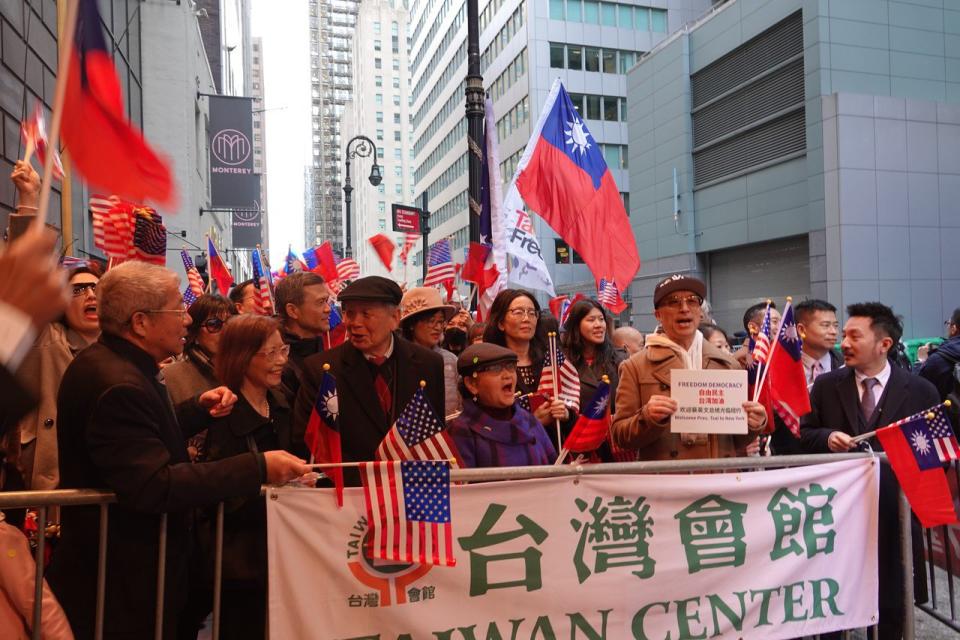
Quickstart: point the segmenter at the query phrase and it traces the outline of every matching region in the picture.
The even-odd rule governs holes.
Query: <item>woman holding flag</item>
[[[547,339],[538,321],[541,309],[533,294],[523,289],[505,289],[499,293],[492,304],[488,323],[484,335],[484,342],[505,347],[514,352],[518,359],[516,367],[516,389],[524,396],[537,393],[547,351]],[[570,412],[560,399],[550,399],[537,406],[533,415],[544,425],[551,425],[557,420],[566,420]]]

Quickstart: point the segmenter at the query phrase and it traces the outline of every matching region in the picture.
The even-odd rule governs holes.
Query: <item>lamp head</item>
[[[374,162],[371,168],[371,171],[369,177],[369,181],[373,187],[378,187],[382,180],[382,177],[379,165]]]

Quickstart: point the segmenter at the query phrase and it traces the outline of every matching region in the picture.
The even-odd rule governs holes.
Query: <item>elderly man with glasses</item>
[[[635,354],[621,365],[616,401],[616,412],[611,429],[613,440],[619,447],[639,450],[639,460],[672,460],[729,457],[744,455],[746,446],[756,437],[756,433],[737,436],[718,434],[690,434],[670,433],[670,418],[677,409],[677,402],[670,397],[671,369],[737,369],[741,366],[729,355],[705,340],[698,329],[702,316],[701,306],[707,289],[700,279],[676,273],[657,284],[654,293],[655,315],[664,333],[648,337],[645,349]],[[753,401],[743,404],[750,432],[757,432],[766,427],[767,417],[763,406]]]
[[[164,384],[158,363],[181,352],[191,319],[184,307],[178,275],[159,266],[133,261],[111,269],[100,281],[96,292],[102,333],[99,341],[80,353],[65,371],[58,398],[61,488],[93,488],[116,492],[118,504],[110,508],[107,541],[105,613],[105,638],[153,637],[161,513],[168,513],[164,602],[164,638],[175,637],[179,615],[186,604],[188,560],[194,508],[233,498],[259,496],[261,483],[283,483],[310,471],[310,466],[287,452],[246,453],[214,462],[190,463],[185,442],[187,436],[206,425],[209,418],[228,414],[237,398],[225,386],[212,389],[174,408]],[[62,513],[62,537],[49,570],[50,584],[62,604],[77,637],[93,636],[98,558],[99,506],[65,508]]]

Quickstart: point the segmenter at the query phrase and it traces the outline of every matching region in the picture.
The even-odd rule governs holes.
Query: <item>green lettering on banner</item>
[[[741,631],[745,614],[745,591],[733,592],[738,599],[739,605],[739,614],[735,613],[719,595],[711,594],[706,596],[710,604],[714,628],[714,632],[711,637],[715,637],[721,635],[720,624],[717,614],[719,610],[736,631]]]
[[[689,624],[691,621],[701,625],[699,610],[700,596],[674,601],[676,608],[676,614],[679,633],[678,640],[701,640],[707,638],[707,633],[705,627],[699,635],[693,635]],[[696,603],[697,607],[692,613],[688,613],[687,608],[687,603]]]
[[[762,594],[761,609],[760,607],[759,619],[755,627],[766,626],[771,625],[768,615],[769,611],[770,595],[773,593],[780,593],[780,587],[773,588],[753,590],[750,591],[751,604],[755,600],[757,594]]]
[[[531,635],[530,640],[534,640],[539,637],[545,640],[556,640],[556,636],[553,630],[548,616],[540,616],[537,621]]]
[[[704,569],[722,567],[736,567],[744,564],[746,556],[746,547],[743,517],[749,505],[727,500],[715,493],[694,502],[674,516],[680,523],[680,535],[688,565],[688,572],[692,574]]]
[[[795,616],[795,606],[802,607],[803,591],[804,581],[783,585],[784,593],[784,622],[802,621],[807,619],[806,610],[803,610],[803,617]],[[794,598],[794,589],[799,586],[800,588],[800,595]]]
[[[652,640],[645,634],[644,624],[644,620],[650,609],[657,606],[662,607],[665,613],[669,613],[670,602],[654,602],[644,606],[636,612],[633,618],[631,628],[634,640]],[[669,632],[662,640],[670,640]]]
[[[583,632],[587,640],[606,640],[606,634],[608,614],[613,610],[611,608],[606,610],[597,610],[601,615],[601,631],[598,633],[594,627],[590,625],[582,614],[578,613],[571,613],[565,614],[570,618],[571,626],[571,640],[576,640],[578,630]]]
[[[470,554],[470,597],[481,595],[492,589],[499,589],[523,586],[528,591],[539,590],[542,586],[542,581],[540,560],[543,554],[538,548],[527,547],[524,551],[494,555],[486,555],[475,552],[479,549],[483,549],[526,536],[530,537],[538,546],[546,540],[548,533],[535,522],[525,515],[518,515],[515,519],[520,528],[508,532],[492,533],[491,531],[506,510],[506,506],[491,502],[476,529],[471,535],[458,538],[461,547]],[[521,560],[524,570],[524,580],[489,583],[489,565],[495,562],[508,562],[512,560]]]
[[[488,626],[485,638],[484,640],[504,640],[496,621],[491,621]],[[461,636],[462,640],[477,640],[474,631],[477,625],[472,625],[468,627],[461,627],[457,628]],[[517,640],[519,628],[525,619],[511,619],[510,622],[512,627],[511,631],[510,640]],[[442,636],[434,632],[435,637],[439,640],[452,640],[452,635],[453,629],[443,632]]]
[[[791,554],[801,555],[805,552],[807,559],[819,553],[830,555],[834,549],[835,532],[832,528],[834,521],[831,503],[837,491],[830,487],[824,489],[820,484],[812,483],[808,489],[801,489],[795,494],[784,488],[779,489],[773,496],[767,506],[776,530],[776,541],[770,555],[772,561]]]
[[[823,603],[826,602],[833,616],[841,616],[845,614],[837,606],[835,598],[839,594],[840,586],[834,579],[826,578],[827,579],[811,580],[810,582],[813,595],[813,612],[810,618],[821,618],[826,617],[823,612]],[[828,591],[826,596],[821,595],[820,585],[826,583]]]

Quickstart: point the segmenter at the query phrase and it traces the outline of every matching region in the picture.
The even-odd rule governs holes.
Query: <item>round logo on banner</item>
[[[259,209],[238,209],[234,211],[234,215],[237,221],[242,222],[248,222],[253,223],[258,222],[258,220],[260,213]]]
[[[352,593],[346,604],[350,607],[363,606],[383,607],[420,601],[422,590],[412,584],[424,577],[433,567],[428,564],[413,564],[375,559],[370,556],[369,549],[371,537],[366,518],[361,518],[350,532],[347,544],[348,568],[359,583],[375,591],[363,596]],[[432,599],[435,591],[433,586],[427,586],[425,599]]]
[[[211,142],[211,148],[212,152],[217,159],[224,164],[229,165],[238,165],[243,163],[249,158],[251,151],[251,144],[249,138],[243,133],[234,129],[225,129],[218,132],[213,138]]]

